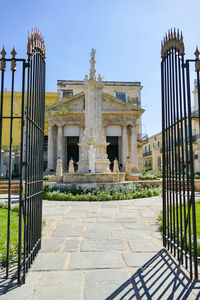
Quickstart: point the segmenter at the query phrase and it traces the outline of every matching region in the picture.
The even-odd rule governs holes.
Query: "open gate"
[[[0,240],[5,241],[4,245],[0,245],[0,263],[1,267],[0,274],[1,278],[17,278],[19,283],[25,282],[25,276],[40,248],[41,244],[42,210],[43,158],[44,121],[45,103],[45,61],[46,53],[44,40],[37,29],[28,36],[27,51],[28,59],[17,59],[14,47],[11,53],[11,58],[6,58],[6,53],[4,47],[1,53],[0,65],[1,77],[0,112],[0,143],[1,149],[0,158],[1,178],[0,182],[1,193],[3,188],[4,189],[0,199],[0,205],[3,201],[5,205],[2,211],[5,214],[0,216],[5,221],[0,222]],[[18,163],[18,174],[12,164],[17,161]],[[19,204],[19,209],[13,209],[13,204]],[[11,92],[7,92],[8,85]],[[15,92],[20,88],[22,92]],[[10,67],[10,71],[5,69]],[[16,177],[15,181],[12,180]]]
[[[195,53],[197,59],[189,60],[185,60],[184,57],[185,52],[182,33],[170,30],[167,36],[167,33],[162,43],[161,58],[162,56],[161,69],[162,103],[162,126],[163,160],[163,244],[172,254],[190,273],[190,279],[198,279],[197,246],[196,221],[195,204],[194,176],[193,155],[193,144],[192,124],[191,101],[190,78],[190,63],[195,63],[195,69],[197,76],[198,100],[200,100],[199,87],[200,87],[199,78],[200,65],[198,48]],[[198,101],[198,115],[200,123],[200,101]]]

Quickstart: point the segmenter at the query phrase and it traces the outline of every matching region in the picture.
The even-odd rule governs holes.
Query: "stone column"
[[[122,160],[123,170],[125,170],[126,162],[128,154],[128,140],[127,125],[122,125]]]
[[[131,168],[132,172],[134,173],[138,172],[138,163],[137,146],[137,140],[136,125],[131,125],[130,132],[130,150],[129,154],[130,158]]]
[[[83,142],[82,141],[84,131],[84,127],[82,126],[80,126],[79,129],[79,143]],[[82,147],[79,146],[79,161],[82,156],[83,151]]]
[[[53,126],[49,126],[48,129],[48,165],[47,170],[53,170],[54,168],[54,128]]]
[[[62,126],[58,126],[57,139],[57,160],[60,156],[60,158],[63,162],[63,128]]]

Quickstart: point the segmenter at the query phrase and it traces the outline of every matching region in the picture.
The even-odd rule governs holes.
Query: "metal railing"
[[[151,156],[152,155],[152,151],[147,151],[149,152],[144,152],[143,155],[143,157]]]

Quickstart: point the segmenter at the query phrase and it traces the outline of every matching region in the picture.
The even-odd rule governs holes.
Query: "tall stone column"
[[[59,156],[60,158],[63,162],[63,128],[62,126],[58,126],[57,139],[57,160]]]
[[[122,125],[122,161],[123,169],[125,169],[127,157],[128,155],[128,140],[127,125]]]
[[[54,128],[53,126],[49,126],[48,129],[48,165],[47,170],[53,170],[54,168]]]
[[[81,143],[83,138],[84,131],[84,127],[82,126],[80,126],[79,129],[79,143]],[[82,156],[83,150],[80,146],[79,149],[79,161]]]
[[[138,163],[137,146],[137,140],[136,125],[131,125],[130,132],[130,150],[129,154],[131,167],[132,172],[134,173],[138,172]]]

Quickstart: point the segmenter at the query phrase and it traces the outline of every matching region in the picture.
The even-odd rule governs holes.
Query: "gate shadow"
[[[9,276],[10,277],[6,278],[6,271],[5,269],[1,269],[0,272],[0,296],[6,294],[16,288],[22,285],[17,282],[17,267],[15,264],[15,266],[10,268],[10,271]]]
[[[180,267],[172,258],[165,249],[161,249],[156,255],[140,268],[132,275],[130,279],[125,282],[116,290],[108,297],[104,300],[121,299],[157,299],[200,299],[200,282],[195,282],[190,280],[184,271]],[[195,294],[195,298],[191,298],[193,292]]]

